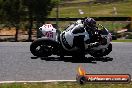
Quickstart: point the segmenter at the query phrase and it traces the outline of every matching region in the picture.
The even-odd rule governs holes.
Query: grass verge
[[[88,84],[81,85],[75,82],[55,82],[51,83],[18,83],[4,84],[0,84],[0,88],[132,88],[132,83],[128,84],[109,84],[111,83],[107,84],[109,83],[105,84],[92,84],[86,83]]]
[[[124,39],[122,40],[112,40],[112,42],[132,42],[132,39]]]
[[[132,16],[132,10],[129,8],[132,8],[132,2],[130,1],[126,1],[128,2],[117,2],[110,4],[83,4],[79,3],[74,5],[73,3],[66,5],[65,4],[61,6],[59,6],[59,17],[88,17],[86,16],[93,17],[113,17],[111,16],[123,17]],[[51,17],[56,17],[56,8],[52,8],[54,9],[52,10],[50,15],[48,16]],[[80,9],[85,13],[83,14],[79,14],[79,9]],[[114,14],[114,6],[116,9],[117,13],[115,16]]]

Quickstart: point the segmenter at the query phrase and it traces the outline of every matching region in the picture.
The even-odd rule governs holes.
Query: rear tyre
[[[42,39],[38,39],[33,42],[32,43],[30,46],[30,50],[33,55],[39,57],[47,57],[51,55],[52,55],[54,49],[56,45],[56,42],[52,40],[44,38],[40,38]]]

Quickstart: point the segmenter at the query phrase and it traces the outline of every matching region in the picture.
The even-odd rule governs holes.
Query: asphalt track
[[[47,58],[35,58],[30,52],[29,48],[31,43],[25,42],[0,42],[0,81],[32,81],[51,80],[75,80],[78,66],[81,65],[85,69],[88,74],[128,74],[132,75],[132,43],[112,43],[113,45],[113,50],[109,55],[104,58],[93,58],[89,55],[87,55],[87,57],[85,61],[80,61],[82,62],[77,61],[73,61],[71,57],[65,57],[65,59],[61,60],[59,59],[62,59],[56,56],[53,56],[46,59]]]

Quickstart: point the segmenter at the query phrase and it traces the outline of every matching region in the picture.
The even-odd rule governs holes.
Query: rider
[[[85,45],[84,45],[85,43],[88,44],[88,48],[91,48],[93,46],[97,46],[99,45],[98,41],[97,43],[93,37],[96,35],[97,31],[96,22],[93,18],[86,18],[83,20],[78,20],[73,24],[66,29],[64,34],[62,36],[62,44],[65,49],[70,50],[71,50],[76,47],[80,48],[81,51],[85,51]]]
[[[83,22],[84,26],[84,30],[85,28],[88,33],[90,38],[90,40],[88,40],[89,42],[87,43],[91,43],[91,44],[96,42],[96,43],[98,42],[94,40],[97,40],[95,38],[97,34],[98,36],[98,30],[96,26],[96,21],[92,18],[85,18]],[[98,45],[98,44],[97,43],[97,45]],[[87,42],[87,41],[86,41],[86,42]]]

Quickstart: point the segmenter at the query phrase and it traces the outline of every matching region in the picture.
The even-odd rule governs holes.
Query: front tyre
[[[106,49],[103,49],[95,51],[90,52],[89,54],[94,57],[102,57],[108,55],[112,50],[112,44],[110,43]]]
[[[40,38],[42,39],[38,39],[33,42],[32,43],[30,46],[30,50],[33,55],[39,57],[47,57],[51,55],[52,55],[52,53],[56,44],[53,40],[48,39],[44,38]]]

